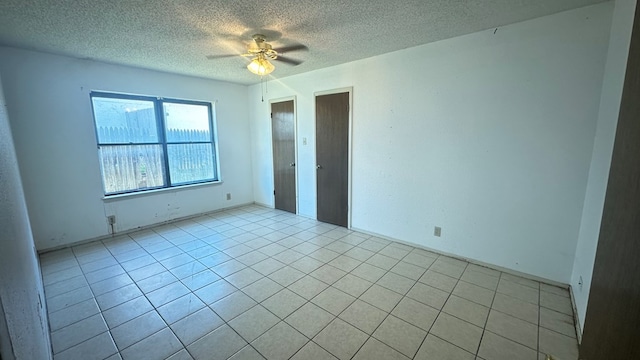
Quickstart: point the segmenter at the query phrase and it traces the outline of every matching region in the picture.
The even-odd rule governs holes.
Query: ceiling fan
[[[301,44],[293,45],[274,49],[266,40],[265,34],[254,34],[252,37],[253,41],[247,45],[247,53],[239,55],[245,57],[254,57],[247,66],[248,70],[257,75],[263,76],[268,74],[275,70],[275,66],[268,60],[274,60],[293,65],[298,65],[302,63],[302,61],[297,60],[282,56],[282,53],[301,50],[309,50],[306,46]],[[232,54],[226,55],[212,55],[206,57],[209,59],[214,59],[237,56]]]

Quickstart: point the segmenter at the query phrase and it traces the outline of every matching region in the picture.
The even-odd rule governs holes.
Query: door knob
[[[293,162],[288,165],[291,167],[295,167],[295,163]]]
[[[317,169],[322,169],[323,167],[321,165],[317,165]]]

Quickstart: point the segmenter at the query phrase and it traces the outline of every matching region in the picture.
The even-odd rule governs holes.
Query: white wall
[[[313,93],[317,91],[353,86],[352,227],[560,282],[569,283],[571,275],[594,139],[613,3],[603,3],[499,28],[495,34],[493,29],[270,82],[264,103],[260,101],[260,85],[250,87],[250,115],[252,120],[254,191],[256,201],[273,205],[273,182],[268,99],[297,95],[299,210],[300,215],[315,217],[315,158]],[[442,238],[432,236],[434,226],[442,226]],[[308,138],[308,145],[302,146],[302,138]]]
[[[622,93],[636,4],[636,0],[616,0],[613,15],[613,23],[611,28],[608,52],[604,76],[594,145],[590,168],[583,211],[571,280],[580,326],[584,325],[591,282],[609,174]],[[579,285],[581,277],[583,286]]]
[[[0,84],[0,250],[0,359],[52,359],[47,317],[44,302],[44,291],[21,183],[19,171],[1,83]]]
[[[253,202],[251,175],[251,158],[246,86],[232,84],[40,53],[0,47],[0,74],[2,74],[20,168],[35,241],[40,250],[107,235],[109,231],[105,215],[115,214],[117,218],[116,232],[235,205]],[[218,128],[219,150],[222,184],[179,189],[104,202],[89,93],[93,90],[98,90],[217,102],[215,106]],[[232,193],[232,201],[225,200],[225,193]]]

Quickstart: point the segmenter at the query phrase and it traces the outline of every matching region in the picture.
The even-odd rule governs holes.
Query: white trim
[[[316,101],[316,97],[326,95],[345,93],[349,93],[348,130],[348,183],[347,187],[348,193],[347,199],[348,203],[347,224],[347,228],[351,229],[352,223],[352,163],[353,165],[352,157],[353,145],[352,141],[353,135],[353,86],[349,87],[346,87],[329,90],[319,91],[314,92],[313,113],[314,129],[316,129]],[[317,160],[317,139],[315,139],[314,156]],[[313,180],[315,180],[316,198],[317,196],[317,173]],[[317,218],[317,198],[316,200],[316,220]]]
[[[200,213],[181,217],[152,224],[137,227],[110,234],[100,236],[78,241],[76,242],[60,245],[40,250],[36,250],[38,254],[42,254],[79,245],[90,243],[96,241],[106,240],[153,228],[159,226],[181,221],[216,213],[252,205],[258,204],[254,202],[248,202],[250,203],[245,203],[222,208],[215,210]]]
[[[580,322],[580,317],[579,319],[575,298],[573,288],[573,286],[569,285],[570,298],[573,312],[574,314],[574,325],[576,333],[577,339],[579,346],[582,342],[582,328]]]
[[[394,238],[373,232],[356,228],[352,228],[351,230],[376,237],[406,245],[426,250],[437,254],[442,255],[485,267],[498,271],[521,277],[565,289],[569,288],[568,284],[559,282],[529,274],[492,264],[450,253],[435,249],[419,244]]]
[[[299,167],[298,158],[298,128],[297,105],[297,99],[295,95],[284,97],[269,100],[269,112],[272,113],[272,104],[289,101],[293,101],[294,131],[294,160],[295,164],[294,168],[295,180],[295,199],[296,209],[295,214],[299,215],[299,176],[298,171]],[[273,157],[273,134],[272,129],[273,125],[272,123],[273,119],[270,115],[270,127],[271,139],[272,171],[274,182],[274,188],[275,186],[275,170],[273,167],[274,158]],[[273,196],[273,208],[275,208],[275,196]]]

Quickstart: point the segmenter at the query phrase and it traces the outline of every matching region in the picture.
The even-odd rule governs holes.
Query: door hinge
[[[273,113],[270,113],[270,117],[273,118]]]
[[[276,191],[274,189],[273,193],[274,197],[276,195]]]

